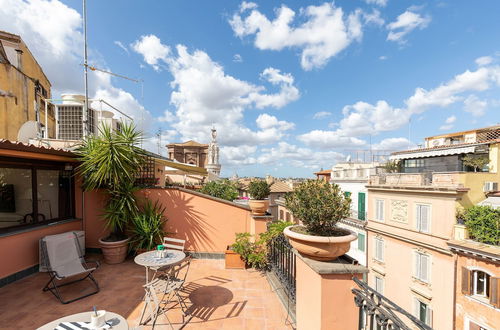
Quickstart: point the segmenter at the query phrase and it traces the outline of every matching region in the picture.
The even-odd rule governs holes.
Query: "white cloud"
[[[484,56],[477,58],[475,61],[478,66],[485,66],[491,64],[493,62],[493,58],[490,56]]]
[[[362,25],[360,21],[361,11],[357,10],[345,16],[342,8],[336,7],[331,3],[327,3],[317,6],[310,6],[300,9],[299,14],[304,17],[304,22],[294,25],[293,23],[296,13],[284,4],[277,10],[275,20],[270,20],[258,10],[255,4],[250,5],[244,1],[240,7],[240,11],[234,14],[229,22],[236,36],[240,38],[251,35],[255,35],[254,45],[261,50],[281,50],[285,48],[297,48],[301,50],[301,65],[306,71],[324,66],[330,58],[336,55],[349,46],[352,42],[362,40]],[[247,14],[245,18],[243,14]]]
[[[338,130],[334,131],[315,130],[298,136],[297,139],[302,142],[309,146],[320,148],[335,148],[351,146],[354,147],[363,146],[367,143],[364,141],[354,137],[344,136]]]
[[[295,124],[290,122],[284,121],[280,121],[274,116],[269,115],[264,113],[264,114],[259,115],[256,121],[258,127],[263,130],[272,128],[277,127],[281,131],[289,130],[294,128]]]
[[[387,5],[388,0],[366,0],[364,1],[368,4],[372,4],[377,5],[379,6],[384,7]]]
[[[239,54],[235,54],[233,57],[233,62],[239,63],[243,62],[243,59],[241,55]]]
[[[411,32],[417,28],[421,30],[427,27],[431,20],[430,16],[423,16],[418,13],[411,11],[411,7],[408,10],[401,14],[397,17],[396,21],[389,23],[387,26],[389,33],[386,40],[398,42],[402,44],[407,42],[404,38],[407,34]]]
[[[457,117],[453,115],[451,116],[446,118],[445,122],[441,127],[440,125],[440,130],[449,130],[453,128],[454,124],[456,121]]]
[[[313,119],[323,119],[332,115],[332,113],[331,112],[323,111],[319,111],[321,112],[317,112],[313,115]]]
[[[389,58],[387,56],[383,55],[381,56],[379,56],[379,60],[386,60]]]
[[[161,122],[166,122],[168,123],[173,122],[177,119],[175,114],[172,112],[168,110],[165,110],[163,116],[161,116],[157,119]]]
[[[372,144],[372,149],[375,150],[385,151],[389,151],[393,152],[394,151],[405,150],[413,148],[415,145],[406,138],[401,137],[397,137],[395,138],[387,138],[373,145]]]
[[[485,113],[486,108],[488,105],[487,101],[483,100],[480,100],[477,96],[473,95],[469,95],[464,101],[464,109],[465,111],[470,113],[475,117],[479,117],[484,115]]]
[[[126,53],[129,54],[129,50],[125,47],[121,41],[114,41],[115,46],[116,45]]]
[[[131,44],[132,49],[143,56],[145,62],[153,67],[156,71],[160,71],[159,61],[161,60],[166,61],[170,51],[169,47],[161,43],[160,39],[156,36],[151,34],[141,36],[140,39]]]
[[[175,139],[178,134],[176,130],[162,130],[160,136],[158,136],[158,131],[153,133],[151,137],[147,138],[143,141],[143,146],[144,148],[153,152],[158,153],[163,156],[168,157],[168,151],[166,147],[167,144],[175,142]]]
[[[381,26],[385,24],[385,20],[381,17],[380,11],[376,9],[373,9],[371,13],[369,13],[363,12],[363,18],[366,24],[373,24],[379,26]]]

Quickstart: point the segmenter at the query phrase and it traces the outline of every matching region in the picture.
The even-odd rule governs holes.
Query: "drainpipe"
[[[452,303],[453,308],[453,312],[452,316],[453,318],[452,325],[452,329],[455,329],[456,327],[456,301],[457,281],[457,270],[458,256],[455,252],[454,254],[454,277],[453,296],[453,305]]]

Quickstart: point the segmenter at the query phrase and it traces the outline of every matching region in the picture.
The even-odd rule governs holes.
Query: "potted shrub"
[[[119,131],[113,131],[107,124],[100,127],[98,136],[91,135],[84,139],[81,146],[76,151],[81,162],[77,169],[83,180],[83,188],[87,191],[98,189],[104,189],[108,196],[102,217],[111,234],[98,240],[104,256],[104,262],[112,264],[123,262],[127,254],[129,238],[126,234],[127,225],[138,213],[137,201],[134,193],[138,190],[134,184],[138,173],[145,160],[145,153],[139,146],[141,139],[141,135],[132,124],[124,124]]]
[[[248,188],[251,198],[248,203],[254,215],[258,215],[260,216],[265,215],[269,206],[269,200],[265,199],[270,195],[270,185],[266,181],[262,180],[252,180],[250,183]]]
[[[158,245],[163,243],[163,239],[167,234],[164,229],[164,226],[167,220],[164,215],[165,207],[163,207],[157,202],[153,203],[148,199],[138,214],[132,218],[131,225],[131,231],[130,248],[134,250],[137,254],[155,249]]]
[[[297,218],[301,220],[302,225],[295,225],[285,228],[284,233],[289,240],[291,245],[300,253],[312,259],[324,261],[333,260],[347,252],[350,247],[350,242],[356,239],[357,235],[352,231],[342,228],[336,226],[338,221],[349,216],[351,200],[343,194],[340,188],[335,184],[331,184],[325,181],[313,180],[307,180],[294,189],[295,190],[285,196],[285,205],[290,212]]]

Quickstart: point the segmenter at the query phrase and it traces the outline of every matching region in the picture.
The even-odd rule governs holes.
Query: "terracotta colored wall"
[[[54,225],[40,229],[0,238],[0,258],[1,262],[0,273],[0,278],[3,278],[36,265],[39,263],[38,245],[39,239],[47,235],[57,234],[73,230],[81,230],[81,221],[76,220],[74,221],[58,225]]]
[[[461,291],[461,271],[462,267],[466,267],[470,269],[481,269],[486,271],[494,277],[500,277],[500,267],[496,264],[458,254],[457,259],[456,299],[456,330],[469,330],[468,326],[465,325],[469,320],[486,328],[493,329],[500,324],[500,309],[496,309],[490,305],[479,301],[469,296],[463,295]]]
[[[139,198],[149,197],[153,202],[160,201],[166,208],[165,215],[168,219],[165,230],[172,233],[172,237],[186,239],[186,249],[199,252],[224,252],[227,246],[234,243],[235,233],[244,232],[250,232],[251,217],[249,210],[221,202],[192,193],[176,189],[144,189],[139,192]],[[86,192],[85,197],[86,212],[85,216],[86,240],[87,247],[98,247],[98,239],[106,235],[100,215],[105,201],[105,194],[98,192]]]
[[[353,292],[350,290],[357,285],[352,281],[353,274],[336,274],[320,275],[308,266],[301,258],[296,258],[296,290],[297,300],[296,307],[297,329],[320,330],[349,329],[357,329],[359,309],[355,306]],[[362,278],[362,274],[357,274],[358,278]]]
[[[452,329],[453,320],[454,268],[453,256],[428,249],[419,249],[431,256],[430,265],[430,279],[428,285],[413,277],[414,263],[414,252],[418,247],[412,244],[383,235],[370,232],[368,239],[368,263],[370,272],[368,276],[368,283],[371,287],[375,287],[375,276],[383,277],[383,295],[390,299],[407,311],[413,314],[414,310],[414,297],[428,304],[433,311],[433,328],[438,329]],[[374,261],[374,254],[375,248],[374,239],[377,235],[382,237],[384,242],[384,262]]]

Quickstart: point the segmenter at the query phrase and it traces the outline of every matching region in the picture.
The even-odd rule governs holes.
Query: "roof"
[[[330,169],[328,170],[324,170],[317,172],[316,172],[312,174],[319,175],[324,175],[331,174],[332,170]]]
[[[432,136],[426,137],[425,140],[436,139],[445,137],[449,137],[453,136],[462,135],[466,134],[480,131],[489,130],[499,129],[500,127],[500,125],[493,125],[495,126],[491,126],[480,128],[470,130],[462,131],[451,133],[443,134]]]
[[[494,194],[496,195],[490,195],[484,200],[478,203],[478,205],[485,206],[489,206],[495,209],[500,209],[500,193],[499,195],[498,192]]]
[[[273,183],[270,188],[271,193],[292,192],[293,190],[286,182],[282,181],[277,181]]]
[[[192,140],[187,141],[182,143],[172,143],[167,145],[167,147],[175,146],[188,147],[208,147],[208,144],[202,144]]]
[[[500,246],[496,246],[482,243],[471,240],[452,240],[447,242],[451,250],[455,252],[459,252],[467,254],[492,260],[500,263]]]
[[[463,143],[459,144],[447,145],[436,146],[425,148],[420,148],[394,152],[390,154],[393,155],[397,155],[413,153],[418,153],[428,151],[439,150],[452,149],[464,147],[472,147],[480,145],[496,143],[500,143],[500,139],[493,139],[487,141],[479,142]]]
[[[61,160],[72,161],[76,161],[77,155],[70,151],[59,148],[45,147],[41,146],[37,146],[20,142],[15,142],[8,140],[0,139],[0,155],[10,157],[16,157],[37,158],[36,155],[49,155],[54,156]]]

